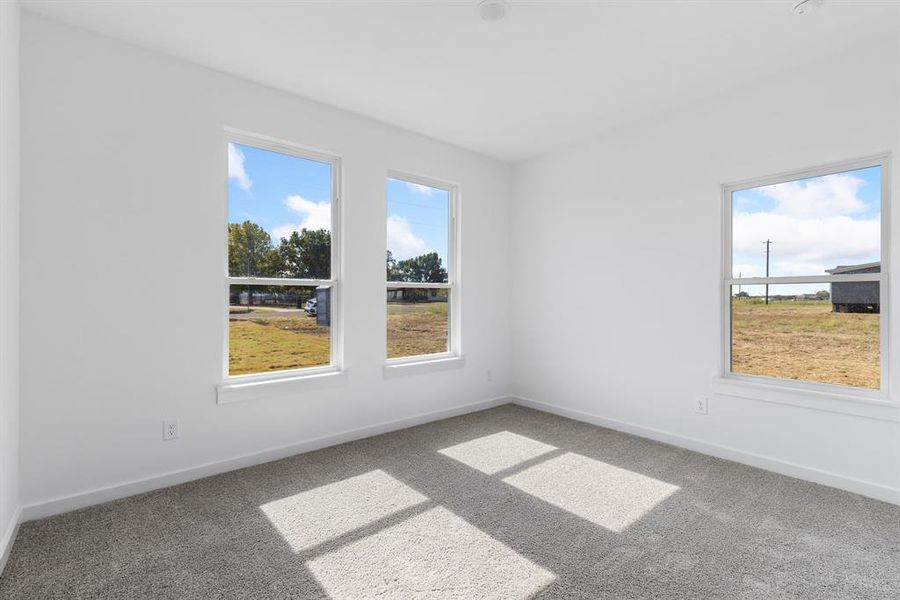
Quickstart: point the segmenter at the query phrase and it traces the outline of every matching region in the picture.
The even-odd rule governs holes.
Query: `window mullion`
[[[398,289],[402,288],[413,289],[450,289],[453,285],[449,283],[413,282],[408,282],[388,281],[385,286],[390,289]]]
[[[330,279],[300,279],[278,278],[230,277],[226,277],[227,281],[230,285],[292,286],[309,287],[315,286],[317,287],[321,286],[332,287],[336,285],[336,280]]]
[[[788,276],[737,278],[724,279],[727,285],[754,285],[793,284],[797,285],[804,284],[824,284],[848,282],[864,282],[868,281],[881,282],[886,281],[886,274],[882,273],[863,273],[859,274],[854,274],[827,276]]]

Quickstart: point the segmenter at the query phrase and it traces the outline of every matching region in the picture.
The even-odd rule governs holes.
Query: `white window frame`
[[[234,277],[230,275],[228,261],[228,200],[227,185],[224,204],[225,218],[224,236],[222,242],[224,265],[224,343],[222,380],[224,385],[234,385],[286,380],[343,372],[343,312],[341,288],[341,259],[342,237],[341,202],[341,159],[338,155],[310,148],[272,137],[226,128],[223,159],[227,169],[227,149],[230,142],[331,165],[331,270],[329,279],[266,278],[258,277]],[[239,375],[229,375],[229,294],[231,285],[257,285],[295,287],[328,287],[331,291],[331,322],[330,363],[326,365],[279,371]]]
[[[773,385],[789,390],[811,392],[867,400],[890,401],[889,323],[890,223],[890,154],[884,154],[764,177],[723,185],[723,222],[722,322],[722,365],[720,371],[723,380],[741,383]],[[853,281],[879,281],[880,314],[880,390],[845,385],[813,382],[783,378],[735,373],[731,371],[732,360],[731,291],[733,286],[743,285],[833,283]],[[846,172],[876,166],[881,168],[881,234],[880,246],[881,264],[880,273],[857,274],[737,278],[733,277],[733,194],[738,191],[821,176]]]
[[[387,358],[387,341],[385,337],[384,349],[385,363],[388,367],[457,359],[462,357],[461,343],[459,265],[459,208],[460,186],[453,182],[396,170],[389,170],[385,182],[385,219],[389,217],[387,213],[388,199],[388,180],[392,179],[442,190],[448,192],[448,222],[447,283],[424,283],[388,281],[385,272],[385,318],[383,331],[387,334],[387,306],[386,291],[393,289],[411,288],[418,289],[446,289],[448,294],[449,310],[448,339],[449,349],[444,352],[393,358]]]

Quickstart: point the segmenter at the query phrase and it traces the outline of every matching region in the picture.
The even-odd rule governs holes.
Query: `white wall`
[[[824,411],[771,402],[776,396],[763,393],[763,401],[715,394],[710,399],[708,416],[695,415],[692,408],[696,397],[710,394],[720,363],[721,184],[890,151],[896,166],[900,109],[897,50],[892,41],[884,41],[698,105],[620,129],[599,138],[516,166],[513,187],[513,339],[514,393],[555,410],[707,451],[900,501],[900,433],[896,411],[823,400]],[[898,210],[892,212],[891,333],[895,401],[900,401],[898,374],[900,304]],[[900,196],[895,168],[892,205]],[[838,414],[845,409],[865,411],[867,416]]]
[[[367,119],[29,15],[23,19],[22,400],[22,495],[24,504],[35,504],[350,430],[506,395],[510,388],[508,300],[509,200],[510,169],[502,163]],[[223,344],[222,264],[226,167],[223,150],[224,126],[275,136],[342,155],[344,180],[345,346],[346,382],[330,388],[217,406]],[[385,176],[391,168],[459,182],[461,189],[462,233],[462,338],[467,364],[460,369],[383,381],[384,321]],[[182,438],[174,442],[161,442],[161,423],[164,418],[180,418]],[[75,499],[31,508],[28,518],[79,504]],[[106,498],[102,493],[81,499],[86,502]]]
[[[1,2],[0,7],[0,571],[17,521],[19,505],[19,188],[19,28],[20,18],[18,2]]]
[[[696,106],[614,131],[601,138],[517,166],[513,174],[501,163],[405,131],[43,19],[28,15],[23,22],[22,320],[21,497],[29,518],[165,483],[211,470],[204,465],[373,426],[516,393],[549,409],[893,499],[900,499],[900,427],[895,409],[851,416],[832,401],[827,411],[711,393],[719,362],[721,183],[897,149],[900,120],[896,47],[881,43]],[[292,140],[344,156],[346,382],[333,387],[226,405],[214,403],[223,344],[220,299],[225,186],[221,131],[226,125]],[[383,381],[383,320],[384,176],[390,168],[458,181],[462,185],[463,340],[467,361],[462,369]],[[0,228],[0,277],[12,282],[15,246]],[[899,243],[893,246],[891,314],[900,315]],[[161,420],[180,418],[183,438],[162,443]],[[2,327],[15,328],[13,297],[1,296]],[[691,410],[697,395],[711,395],[709,416],[697,416]],[[891,345],[900,350],[900,318],[893,319]],[[657,290],[681,287],[685,292],[660,298]],[[900,210],[892,214],[893,239],[900,230]],[[5,452],[4,475],[16,470]],[[115,293],[115,303],[96,298]]]

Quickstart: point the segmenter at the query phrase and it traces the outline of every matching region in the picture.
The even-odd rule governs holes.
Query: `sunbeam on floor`
[[[515,466],[523,462],[556,450],[555,446],[549,445],[530,438],[507,431],[503,431],[439,450],[440,453],[487,474],[493,474]]]
[[[555,575],[522,556],[445,508],[439,506],[308,562],[307,566],[325,590],[334,598],[379,598],[383,599],[434,598],[471,598],[525,600],[552,582]]]
[[[272,524],[295,551],[306,550],[413,506],[426,502],[427,498],[379,469],[264,504],[260,508]]]
[[[677,486],[638,473],[570,452],[557,456],[547,456],[559,448],[506,430],[438,450],[442,454],[489,475],[515,470],[526,463],[535,463],[505,477],[503,481],[524,492],[614,532],[620,532],[630,525],[678,490]],[[535,460],[545,456],[547,460]]]
[[[593,459],[573,453],[567,453],[528,468],[502,480],[516,488],[614,532],[621,532],[679,489],[674,485]]]

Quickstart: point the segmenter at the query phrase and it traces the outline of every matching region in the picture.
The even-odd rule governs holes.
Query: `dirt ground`
[[[330,328],[316,325],[316,319],[299,310],[255,307],[251,310],[233,308],[229,326],[229,374],[234,375],[276,371],[326,365],[330,362]],[[448,316],[446,303],[419,303],[415,304],[389,303],[387,318],[387,356],[391,358],[445,352],[448,345]]]
[[[736,373],[786,378],[821,383],[829,383],[877,389],[880,385],[880,323],[878,314],[859,314],[833,313],[829,301],[773,301],[768,306],[758,299],[732,299],[732,371]]]

